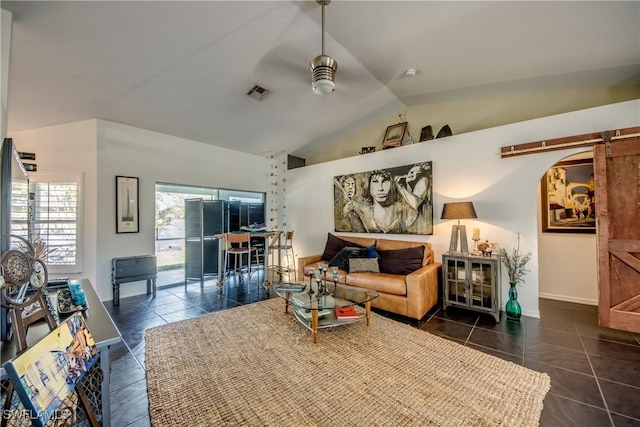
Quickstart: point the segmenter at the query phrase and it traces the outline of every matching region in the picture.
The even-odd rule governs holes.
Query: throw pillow
[[[380,273],[379,267],[378,258],[349,258],[349,273],[364,272]]]
[[[417,270],[422,266],[424,251],[424,246],[419,247],[393,250],[379,250],[380,258],[380,269],[382,273],[405,275]]]
[[[327,261],[331,261],[339,251],[343,248],[347,246],[356,247],[360,247],[362,246],[347,241],[328,233],[327,241],[325,247],[322,257],[323,260]]]
[[[361,257],[363,252],[362,248],[347,246],[339,251],[331,260],[328,267],[337,266],[342,270],[348,271],[349,265],[349,258],[354,257]]]
[[[376,249],[375,245],[372,245],[366,248],[363,258],[380,258],[380,256],[376,250]]]

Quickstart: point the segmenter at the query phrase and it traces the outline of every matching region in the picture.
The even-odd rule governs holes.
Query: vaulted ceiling
[[[407,106],[509,93],[588,87],[612,87],[640,82],[640,2],[590,1],[549,2],[347,1],[335,0],[326,7],[326,53],[338,61],[335,93],[323,96],[312,93],[308,62],[321,52],[321,6],[314,1],[69,1],[2,1],[1,7],[13,13],[13,34],[9,80],[8,131],[34,128],[92,118],[99,118],[254,154],[283,151],[305,158],[367,122],[396,113]],[[255,83],[268,89],[270,94],[260,102],[245,94]],[[410,67],[416,70],[415,77],[405,75]]]

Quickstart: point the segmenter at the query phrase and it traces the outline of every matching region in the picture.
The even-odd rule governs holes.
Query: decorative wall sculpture
[[[339,176],[334,177],[334,223],[336,232],[411,234],[419,234],[428,235],[433,234],[432,171],[432,162],[424,162],[416,164]]]

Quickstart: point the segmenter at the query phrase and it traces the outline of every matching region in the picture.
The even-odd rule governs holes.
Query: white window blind
[[[31,177],[31,207],[30,211],[31,241],[45,243],[48,251],[45,261],[50,273],[72,273],[81,271],[81,252],[80,248],[81,236],[81,181],[80,176],[64,177]]]
[[[25,239],[28,239],[28,195],[29,189],[26,181],[12,181],[11,198],[11,234],[19,236]]]

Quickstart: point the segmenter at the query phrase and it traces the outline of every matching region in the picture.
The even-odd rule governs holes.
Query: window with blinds
[[[29,189],[26,181],[15,181],[12,183],[11,194],[11,234],[19,236],[25,239],[28,239],[28,211]]]
[[[69,273],[80,271],[80,256],[79,243],[81,239],[80,218],[81,194],[79,177],[70,178],[33,177],[30,184],[31,202],[30,213],[31,241],[36,244],[42,244],[46,249],[44,260],[50,272]]]

